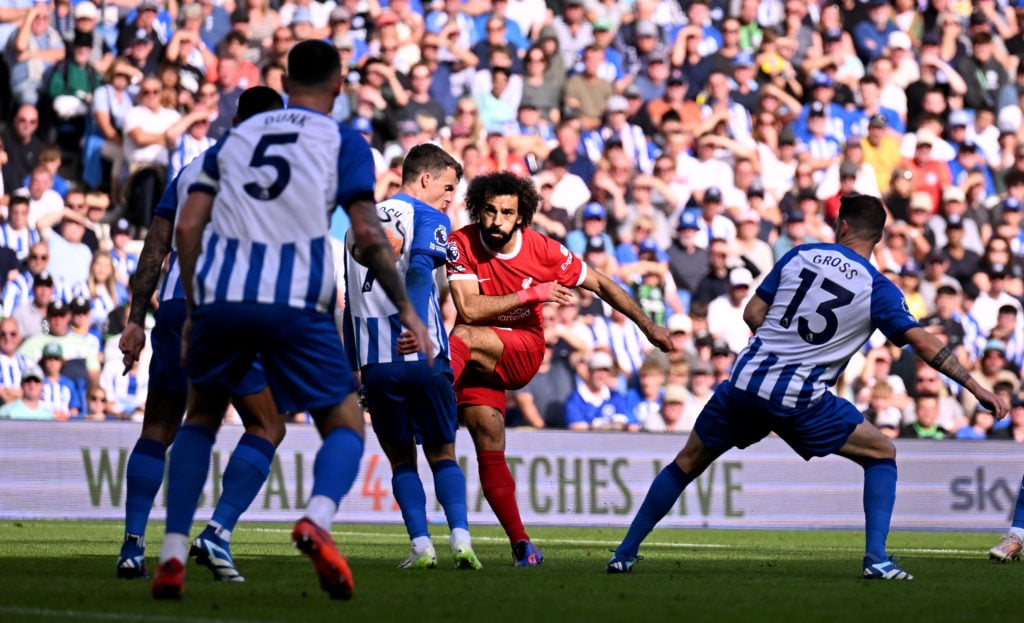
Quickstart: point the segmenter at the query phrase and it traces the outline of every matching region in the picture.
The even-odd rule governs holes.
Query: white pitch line
[[[52,609],[9,607],[0,606],[0,614],[15,615],[25,615],[46,618],[72,618],[77,621],[86,620],[111,621],[138,621],[140,617],[139,613],[129,614],[66,609]],[[160,623],[251,623],[251,620],[239,620],[215,618],[204,618],[163,615],[147,615],[143,617],[147,622]],[[271,621],[261,621],[261,623],[274,623]]]
[[[684,549],[722,549],[735,548],[736,544],[712,543],[689,543],[644,541],[643,548]],[[896,548],[897,553],[963,555],[976,556],[982,550],[939,548]],[[552,544],[594,546],[618,546],[618,541],[563,538],[546,538],[536,541],[541,544]],[[334,530],[331,534],[347,537],[367,537],[377,539],[405,542],[409,539],[406,534],[392,533],[362,532]],[[839,546],[818,547],[808,546],[775,546],[766,549],[795,552],[824,552],[831,551],[854,552],[862,551],[859,547]],[[508,540],[504,537],[478,536],[474,535],[472,540],[480,542],[504,542]],[[290,529],[262,528],[254,528],[254,532],[279,533],[290,533]],[[757,549],[765,550],[764,546]]]

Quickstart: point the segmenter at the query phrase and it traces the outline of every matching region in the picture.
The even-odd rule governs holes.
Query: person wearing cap
[[[62,347],[56,343],[49,343],[43,349],[39,364],[44,374],[42,401],[54,414],[57,420],[66,420],[70,418],[76,418],[81,412],[83,407],[81,394],[73,382],[61,373],[64,363]]]
[[[633,83],[638,89],[640,98],[645,102],[657,99],[665,95],[668,78],[672,75],[672,71],[667,54],[662,49],[656,49],[644,55],[642,65],[635,77]],[[677,75],[682,76],[682,71],[678,70]],[[676,84],[680,84],[676,78]]]
[[[74,24],[72,37],[80,33],[92,36],[92,44],[90,52],[90,62],[94,68],[102,74],[106,72],[115,58],[112,48],[108,45],[105,37],[101,36],[96,30],[100,17],[100,12],[93,0],[85,0],[74,4],[73,10]]]
[[[35,420],[56,420],[57,418],[50,408],[43,404],[42,400],[43,382],[44,374],[36,364],[32,364],[22,372],[20,384],[21,388],[21,395],[17,399],[0,406],[0,419]]]
[[[707,314],[709,331],[717,338],[723,339],[730,352],[739,352],[745,347],[750,336],[750,331],[743,320],[743,311],[747,303],[754,294],[753,289],[754,280],[749,268],[732,268],[729,272],[727,280],[727,292],[709,301]]]
[[[755,78],[756,74],[753,55],[748,51],[743,50],[737,52],[732,60],[732,64],[729,71],[731,91],[731,99],[742,106],[751,114],[757,111],[759,100],[759,84]],[[738,25],[732,28],[738,31]]]
[[[879,192],[884,195],[890,191],[890,187],[894,174],[902,157],[900,151],[900,141],[889,129],[888,117],[879,111],[868,118],[866,133],[861,142],[863,153],[863,161],[871,166],[875,173],[875,181]]]
[[[954,288],[958,293],[963,290],[958,280],[946,273],[949,266],[947,257],[937,250],[932,250],[923,260],[920,288],[920,292],[926,306],[929,315],[935,314],[937,293],[940,288],[945,286]]]
[[[836,91],[834,83],[826,73],[816,72],[811,77],[810,87],[811,98],[807,105],[803,106],[797,118],[792,124],[792,128],[796,135],[798,141],[805,141],[810,135],[808,127],[810,114],[813,108],[817,115],[823,110],[825,119],[826,134],[831,136],[841,144],[846,138],[846,126],[845,121],[847,114],[844,108],[835,101]]]
[[[757,286],[775,263],[774,252],[770,244],[763,239],[762,234],[766,225],[775,228],[769,223],[764,223],[760,215],[760,210],[752,206],[737,216],[737,237],[734,244],[742,261],[756,274],[752,288]],[[763,188],[759,186],[750,186],[748,193],[755,204],[762,199],[757,193],[764,193]]]
[[[80,139],[84,135],[86,118],[89,112],[93,92],[103,84],[102,74],[91,64],[91,55],[93,47],[93,33],[75,33],[64,59],[57,63],[50,77],[47,92],[52,101],[54,112],[63,124],[70,124],[73,129],[69,130],[67,125],[62,125],[61,132],[67,140]]]
[[[1005,400],[980,384],[959,363],[948,348],[908,314],[898,288],[870,264],[873,249],[881,239],[887,217],[883,203],[877,198],[859,195],[844,198],[837,223],[838,243],[799,247],[777,264],[749,302],[743,317],[755,335],[737,358],[729,380],[719,384],[679,453],[655,478],[627,533],[606,566],[608,574],[633,571],[643,542],[662,518],[676,506],[685,489],[719,457],[733,447],[747,447],[774,432],[806,460],[838,453],[863,467],[863,494],[867,540],[861,568],[864,579],[910,580],[914,577],[890,557],[886,544],[896,493],[896,446],[863,417],[853,403],[829,391],[848,362],[877,328],[898,346],[908,345],[922,360],[960,384],[1001,419],[1009,412]]]
[[[814,172],[813,176],[815,183],[820,184],[824,178],[824,173],[840,156],[842,152],[842,143],[829,131],[827,107],[823,102],[812,101],[808,107],[807,126],[807,132],[799,144],[797,149],[801,161],[808,163]]]
[[[607,221],[607,210],[603,204],[596,202],[589,202],[580,209],[578,217],[581,226],[567,233],[565,244],[571,252],[582,256],[586,247],[592,239],[596,237],[602,240],[606,249],[610,252],[616,248],[610,234],[606,231]]]
[[[664,390],[661,396],[659,411],[644,421],[642,430],[648,432],[689,433],[696,418],[686,417],[686,404],[692,397],[686,386],[679,384],[670,384],[665,386]]]
[[[48,306],[54,299],[55,282],[51,273],[45,269],[45,263],[42,270],[33,275],[29,275],[26,279],[30,286],[27,296],[21,296],[12,311],[4,310],[18,322],[21,334],[26,338],[46,332],[48,328],[46,318]],[[48,258],[48,248],[44,242],[33,247],[33,253],[38,256],[43,255]]]
[[[164,49],[174,31],[173,19],[163,6],[156,0],[140,0],[134,11],[129,13],[123,20],[118,23],[118,34],[115,47],[119,55],[127,55],[130,49],[144,41],[148,48],[147,52],[154,64],[164,57]],[[152,63],[146,62],[147,67]]]
[[[583,381],[569,397],[565,405],[566,427],[570,430],[615,430],[638,431],[641,424],[628,409],[625,396],[611,388],[613,379],[617,376],[618,370],[613,358],[607,351],[599,350],[593,353],[587,363]]]
[[[983,181],[983,197],[998,195],[992,172],[979,148],[978,144],[970,139],[966,139],[957,146],[957,157],[948,163],[951,174],[951,184],[964,190],[976,184],[976,178],[980,176]]]
[[[690,293],[696,292],[701,281],[708,272],[709,268],[709,259],[708,250],[697,243],[700,230],[699,220],[701,215],[695,210],[686,210],[680,213],[673,242],[667,250],[669,258],[669,270],[686,307],[689,307]]]
[[[697,244],[708,249],[711,240],[720,239],[731,243],[736,237],[736,226],[734,221],[725,214],[724,195],[720,187],[716,185],[709,185],[700,193],[700,208],[698,224],[700,229],[697,239]],[[701,140],[703,145],[711,137],[703,137]]]

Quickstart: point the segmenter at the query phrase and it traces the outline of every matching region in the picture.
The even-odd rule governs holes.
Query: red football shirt
[[[481,294],[491,296],[505,295],[540,284],[554,281],[566,287],[574,288],[582,284],[586,276],[586,264],[563,245],[552,239],[530,229],[521,229],[516,248],[509,254],[495,253],[482,242],[478,225],[473,223],[449,235],[447,274],[449,281],[473,280],[478,283]],[[483,325],[532,330],[540,333],[542,329],[541,303],[517,307],[499,316],[479,323]],[[466,323],[461,317],[459,323]]]

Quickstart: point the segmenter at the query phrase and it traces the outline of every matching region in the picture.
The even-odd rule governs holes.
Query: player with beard
[[[449,237],[447,274],[458,318],[449,340],[460,419],[471,432],[477,453],[481,484],[488,501],[510,539],[515,566],[537,566],[544,558],[524,529],[515,498],[515,484],[505,459],[505,391],[521,388],[537,373],[545,350],[541,309],[542,303],[575,304],[574,287],[587,288],[637,324],[651,343],[666,352],[672,348],[668,329],[655,325],[624,290],[556,241],[529,228],[540,199],[532,181],[505,171],[477,177],[470,183],[465,199],[473,222]]]

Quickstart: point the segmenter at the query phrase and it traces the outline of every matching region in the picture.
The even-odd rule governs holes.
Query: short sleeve
[[[363,137],[339,123],[340,142],[337,165],[337,173],[338,185],[336,195],[336,204],[346,207],[353,200],[361,196],[366,196],[372,200],[375,189],[375,173],[373,156],[369,145]]]
[[[410,251],[413,254],[424,254],[432,257],[436,266],[446,262],[450,225],[450,220],[447,215],[425,204],[415,204],[413,219],[414,234]]]

